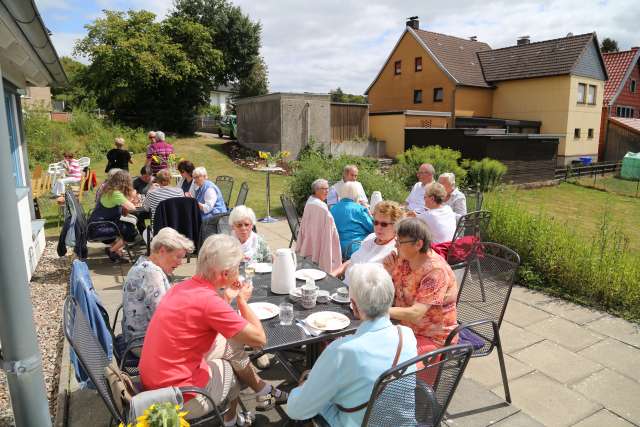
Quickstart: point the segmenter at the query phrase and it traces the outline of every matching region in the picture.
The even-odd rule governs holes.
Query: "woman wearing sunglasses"
[[[383,201],[375,205],[373,213],[374,221],[373,220],[374,231],[362,241],[360,248],[353,253],[350,260],[345,262],[338,268],[332,272],[332,276],[340,276],[344,274],[345,278],[345,283],[349,284],[349,270],[352,265],[363,263],[377,263],[381,264],[385,257],[395,250],[395,238],[396,236],[394,224],[404,217],[404,212],[402,208],[398,203],[391,201]]]

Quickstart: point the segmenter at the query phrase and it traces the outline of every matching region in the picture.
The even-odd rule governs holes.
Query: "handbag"
[[[114,403],[119,412],[122,413],[129,408],[132,398],[139,393],[129,375],[128,375],[120,370],[114,362],[113,362],[105,367],[105,377],[109,386]]]

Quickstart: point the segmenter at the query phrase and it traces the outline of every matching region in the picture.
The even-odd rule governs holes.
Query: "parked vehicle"
[[[218,135],[221,139],[223,136],[227,136],[231,139],[235,139],[237,135],[237,119],[235,115],[230,115],[228,116],[224,116],[220,119],[218,129]]]

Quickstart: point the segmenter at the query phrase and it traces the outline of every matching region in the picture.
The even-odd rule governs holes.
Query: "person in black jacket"
[[[116,148],[110,150],[107,154],[107,164],[105,170],[106,174],[110,170],[114,168],[122,169],[128,171],[129,164],[133,162],[131,158],[131,154],[127,151],[123,149],[124,143],[124,139],[120,137],[115,139],[115,144]]]

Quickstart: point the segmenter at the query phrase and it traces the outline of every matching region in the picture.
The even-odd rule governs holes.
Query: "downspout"
[[[451,118],[452,116],[451,128],[456,128],[455,124],[456,114],[455,115],[456,109],[456,101],[455,103],[456,97],[457,85],[455,85],[452,94],[452,107]]]
[[[20,226],[16,192],[12,171],[7,119],[4,98],[4,88],[0,81],[0,149],[0,201],[0,216],[3,220],[3,229],[0,235],[0,341],[2,345],[0,364],[7,377],[16,426],[30,426],[47,427],[52,426],[43,376],[42,366],[33,319],[33,313],[24,258],[24,250],[20,233]]]

